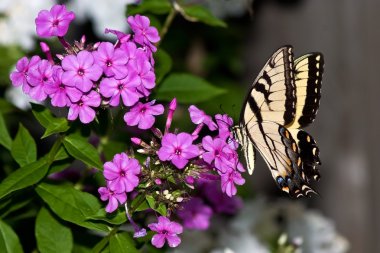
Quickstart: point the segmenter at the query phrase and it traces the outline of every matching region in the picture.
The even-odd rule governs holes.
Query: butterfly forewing
[[[324,64],[324,60],[322,54],[318,53],[313,53],[311,54],[307,54],[295,60],[295,73],[296,95],[297,99],[295,116],[293,122],[286,126],[292,128],[301,128],[305,127],[314,121],[318,110],[321,96],[321,91],[322,77]]]
[[[293,121],[295,112],[296,96],[293,68],[293,52],[291,47],[283,47],[276,51],[266,64],[254,82],[250,91],[247,96],[241,115],[241,120],[246,124],[250,121],[261,121],[266,120],[275,122],[284,125],[291,123]]]

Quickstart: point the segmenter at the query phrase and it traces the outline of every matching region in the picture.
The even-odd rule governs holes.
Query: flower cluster
[[[101,108],[122,106],[131,109],[125,115],[125,120],[128,125],[136,125],[144,130],[150,128],[154,122],[154,117],[150,117],[150,120],[143,120],[151,115],[163,114],[163,106],[154,104],[154,100],[146,103],[138,102],[142,99],[146,100],[155,86],[155,77],[153,53],[157,50],[154,44],[160,40],[157,29],[150,26],[150,21],[146,16],[137,15],[128,17],[127,21],[134,34],[128,34],[107,28],[106,33],[111,33],[117,36],[118,40],[115,44],[103,41],[92,44],[86,44],[85,36],[71,45],[64,39],[70,24],[75,18],[75,13],[66,10],[65,5],[55,5],[49,10],[40,11],[35,21],[37,34],[42,38],[57,37],[65,49],[64,53],[53,57],[47,44],[43,42],[40,43],[42,50],[46,54],[46,59],[42,59],[38,56],[33,56],[29,59],[25,56],[17,62],[15,71],[11,73],[10,78],[14,86],[22,86],[23,92],[38,101],[43,101],[49,97],[52,105],[58,107],[69,107],[68,120],[74,120],[79,117],[81,122],[86,124],[92,122],[96,116],[96,108]],[[140,120],[135,118],[136,111],[146,111]]]
[[[131,142],[141,147],[136,151],[146,156],[146,161],[139,166],[135,158],[128,158],[126,154],[117,154],[112,162],[104,163],[104,176],[108,185],[99,189],[102,200],[109,201],[105,211],[110,212],[116,210],[119,204],[124,204],[128,208],[126,193],[130,193],[128,199],[149,197],[150,205],[153,210],[163,215],[158,218],[158,222],[147,226],[157,233],[152,239],[152,244],[159,248],[164,246],[166,240],[170,247],[176,247],[180,242],[178,234],[182,233],[182,226],[188,229],[206,230],[209,226],[210,220],[214,213],[233,213],[242,205],[236,198],[232,198],[237,192],[236,185],[242,185],[245,181],[240,174],[245,171],[238,159],[237,149],[238,145],[231,132],[233,124],[232,118],[227,115],[217,115],[213,118],[193,105],[189,107],[190,120],[195,124],[194,129],[191,133],[170,130],[173,116],[177,106],[176,98],[169,105],[165,128],[163,131],[155,127],[149,128],[153,135],[150,144],[137,137],[132,137]],[[139,104],[143,109],[134,111],[130,118],[126,115],[127,120],[133,120],[142,125],[152,124],[153,115],[157,114],[157,106]],[[170,221],[168,217],[173,215],[178,218],[182,224]],[[200,131],[210,133],[203,138],[199,138]],[[135,236],[141,236],[141,229],[136,228]],[[162,214],[162,210],[166,210],[166,215]]]

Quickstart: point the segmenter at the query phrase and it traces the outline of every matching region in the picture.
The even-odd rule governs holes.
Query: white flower
[[[6,45],[10,45],[15,44],[19,45],[26,50],[30,50],[34,48],[35,28],[34,21],[37,16],[39,11],[43,9],[50,9],[53,4],[55,4],[55,1],[37,0],[0,0],[0,12],[2,17],[0,17],[0,44]]]

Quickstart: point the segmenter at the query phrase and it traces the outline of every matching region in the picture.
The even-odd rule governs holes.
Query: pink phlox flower
[[[225,139],[232,136],[231,129],[231,128],[233,125],[233,119],[229,116],[227,114],[221,115],[222,114],[217,114],[216,116],[215,114],[215,119],[218,126],[219,132],[219,137],[223,139]]]
[[[139,180],[138,176],[141,171],[141,167],[138,161],[133,158],[129,158],[125,153],[121,153],[115,155],[112,162],[106,162],[104,165],[104,171],[103,173],[106,180],[108,181],[110,189],[116,192],[129,192],[133,191],[138,184]]]
[[[177,236],[183,232],[183,228],[182,227],[179,223],[170,221],[167,217],[161,216],[159,217],[158,218],[158,223],[152,223],[147,226],[153,231],[158,232],[152,237],[151,244],[158,248],[162,248],[164,246],[165,242],[166,240],[169,246],[170,247],[176,247],[181,243],[181,239]]]
[[[16,70],[11,73],[10,76],[10,80],[12,81],[12,85],[18,87],[18,86],[22,86],[23,92],[27,94],[29,94],[31,86],[30,85],[28,81],[28,73],[29,69],[34,68],[41,60],[39,56],[33,56],[29,61],[27,57],[22,57],[16,64]]]
[[[112,29],[106,28],[105,30],[105,34],[111,33],[112,34],[116,35],[119,41],[121,41],[123,43],[127,42],[131,36],[130,34],[126,34],[120,31]]]
[[[161,161],[170,161],[179,169],[183,169],[186,165],[190,159],[197,157],[200,153],[199,148],[195,145],[192,144],[193,140],[191,135],[187,133],[180,133],[178,134],[168,133],[163,136],[161,144],[161,148],[159,149],[157,153]]]
[[[101,42],[97,49],[98,50],[93,52],[93,55],[97,64],[102,67],[104,74],[108,77],[113,77],[117,79],[121,79],[126,77],[128,73],[127,67],[125,66],[128,60],[125,56],[125,54],[123,50],[119,48],[115,49],[113,44],[109,42]]]
[[[62,67],[65,71],[62,76],[62,82],[68,86],[73,86],[79,89],[84,92],[88,92],[93,86],[93,82],[99,79],[103,72],[101,67],[97,64],[95,62],[93,55],[89,52],[84,50],[80,52],[76,55],[69,55],[65,57],[62,61]]]
[[[55,66],[53,68],[53,82],[45,86],[45,92],[50,96],[51,100],[51,104],[54,106],[61,107],[70,106],[72,102],[78,102],[82,95],[82,92],[76,88],[68,86],[62,83],[62,77],[63,71],[61,67]]]
[[[152,26],[150,26],[150,21],[148,17],[139,15],[137,14],[138,15],[128,17],[127,21],[130,26],[131,29],[134,33],[134,40],[140,44],[143,45],[148,45],[154,53],[156,51],[156,47],[151,44],[159,41],[160,39],[158,32],[156,28]]]
[[[38,101],[42,101],[46,99],[47,95],[45,91],[45,87],[53,82],[53,66],[49,61],[45,60],[40,60],[37,65],[36,63],[33,68],[29,68],[27,80],[31,87],[30,88],[29,95],[34,99]]]
[[[127,198],[127,196],[125,192],[121,192],[117,193],[109,189],[109,187],[100,187],[98,190],[100,197],[102,201],[107,201],[108,199],[108,203],[105,209],[107,211],[105,212],[111,213],[117,209],[119,205],[120,204],[118,203],[123,204],[126,202]]]
[[[100,92],[104,97],[110,98],[109,104],[112,106],[118,106],[120,102],[120,98],[121,96],[124,106],[132,106],[138,101],[140,96],[136,88],[140,85],[140,81],[136,74],[131,71],[126,78],[118,80],[114,78],[103,78],[101,81],[99,86]]]
[[[38,16],[35,20],[36,27],[37,33],[40,37],[63,36],[67,33],[69,25],[70,25],[71,21],[75,19],[75,13],[67,11],[65,5],[55,5],[49,10],[43,10],[39,12]]]
[[[128,126],[138,126],[138,128],[143,129],[148,129],[152,127],[155,121],[155,117],[154,116],[163,114],[164,110],[164,107],[160,104],[154,105],[155,101],[154,100],[144,104],[144,103],[139,102],[131,108],[129,112],[127,112],[124,116],[124,120]]]
[[[197,108],[196,106],[192,105],[191,105],[188,110],[189,110],[191,120],[193,123],[198,125],[199,124],[203,123],[207,125],[211,131],[216,130],[217,128],[217,126],[210,116],[206,114],[205,113],[204,111]]]
[[[213,161],[216,168],[223,173],[225,173],[230,167],[234,167],[234,160],[230,159],[234,152],[234,151],[230,149],[230,148],[226,142],[220,138],[216,138],[214,139],[213,140],[211,136],[205,136],[202,140],[202,146],[205,150],[206,151],[202,154],[203,160],[210,164],[211,164]]]
[[[127,60],[127,62],[129,62],[133,61],[138,58],[142,58],[144,59],[146,58],[146,54],[145,53],[142,49],[138,48],[134,42],[127,42],[122,44],[121,43],[120,49],[123,50],[124,54],[124,56]]]
[[[221,185],[222,191],[226,193],[229,197],[231,197],[237,193],[237,189],[235,185],[235,184],[239,185],[243,185],[245,183],[245,179],[243,178],[239,172],[231,168],[225,173],[221,173]]]
[[[93,121],[96,115],[95,110],[91,107],[95,107],[95,108],[100,106],[101,100],[100,96],[97,92],[93,91],[92,91],[88,94],[80,96],[82,97],[76,102],[71,104],[69,109],[68,118],[70,120],[74,120],[78,118],[78,115],[80,120],[80,121],[85,124],[89,123]]]
[[[128,64],[131,69],[137,74],[140,79],[141,87],[140,85],[139,89],[146,97],[150,94],[149,90],[155,87],[155,74],[153,70],[151,65],[146,57],[137,57],[134,62],[133,60],[130,64]]]
[[[183,204],[181,209],[177,212],[178,216],[182,219],[184,227],[189,229],[204,230],[208,229],[212,215],[212,209],[204,203],[202,199],[197,197],[193,197],[188,201]]]

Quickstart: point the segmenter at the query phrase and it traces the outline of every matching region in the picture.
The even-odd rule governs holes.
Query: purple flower
[[[28,74],[28,83],[30,84],[31,88],[29,92],[29,95],[34,99],[38,101],[42,101],[46,99],[47,95],[45,91],[45,86],[51,84],[53,81],[53,67],[51,63],[49,61],[45,60],[40,60],[34,67],[29,69]]]
[[[68,86],[73,86],[79,89],[84,92],[88,92],[93,86],[93,82],[98,80],[102,74],[102,68],[96,64],[93,55],[89,52],[84,50],[80,52],[76,55],[69,55],[65,57],[62,61],[62,67],[65,71],[62,76],[62,82]]]
[[[112,162],[106,162],[104,165],[104,170],[103,174],[109,184],[110,189],[116,192],[129,192],[133,191],[136,186],[138,185],[139,181],[138,175],[141,171],[141,167],[136,159],[128,157],[125,153],[115,155]]]
[[[211,116],[207,115],[204,111],[197,108],[196,106],[192,105],[191,105],[188,110],[189,110],[191,120],[193,123],[198,125],[199,124],[203,123],[207,125],[211,131],[215,130],[217,129],[217,125],[213,122]]]
[[[197,187],[200,191],[207,201],[211,206],[215,212],[220,213],[231,215],[236,214],[241,207],[242,209],[243,203],[242,199],[236,196],[230,197],[223,193],[221,189],[219,180],[215,181],[205,180],[199,180],[199,184]]]
[[[164,107],[160,104],[154,105],[155,101],[154,100],[149,102],[144,104],[144,103],[139,102],[127,112],[124,116],[124,120],[128,126],[138,126],[138,128],[143,129],[148,129],[152,127],[155,121],[154,115],[161,115],[164,111]]]
[[[136,89],[140,84],[140,82],[135,73],[131,72],[126,78],[118,80],[114,78],[103,78],[100,83],[99,89],[101,94],[105,97],[110,98],[109,104],[112,106],[118,106],[120,101],[121,96],[124,106],[131,106],[135,104],[139,99],[139,95]]]
[[[219,129],[219,137],[225,140],[227,138],[231,136],[231,132],[230,129],[233,125],[233,119],[226,114],[222,115],[220,114],[218,114],[214,116]]]
[[[165,239],[167,241],[169,246],[172,247],[176,247],[181,243],[181,239],[176,235],[183,233],[183,229],[182,227],[179,223],[170,221],[167,217],[161,216],[159,217],[158,218],[158,223],[152,223],[147,226],[153,231],[157,232],[158,233],[153,236],[151,241],[154,246],[158,248],[162,248],[165,243]]]
[[[128,42],[121,44],[120,49],[124,51],[124,56],[127,60],[127,62],[133,61],[138,58],[146,58],[146,56],[145,52],[141,49],[137,48],[136,44],[133,42]]]
[[[93,52],[93,55],[98,65],[102,67],[104,72],[107,77],[114,77],[117,79],[121,79],[126,77],[128,73],[127,67],[125,66],[128,60],[125,56],[125,54],[123,50],[119,48],[115,49],[113,44],[109,42],[101,42],[97,50],[98,51]]]
[[[67,33],[68,28],[71,21],[75,19],[75,13],[67,11],[65,5],[54,5],[49,11],[45,10],[40,11],[37,18],[35,20],[36,27],[37,33],[40,37],[63,36]]]
[[[230,148],[226,142],[220,138],[215,138],[214,141],[211,137],[211,136],[207,136],[202,139],[202,145],[206,152],[202,154],[203,160],[210,164],[214,161],[214,164],[217,169],[224,173],[229,169],[229,168],[234,167],[234,162],[230,159],[233,154],[234,151],[230,149]]]
[[[243,185],[245,182],[245,180],[238,171],[236,171],[233,169],[229,169],[226,173],[222,173],[221,176],[221,185],[222,191],[226,193],[229,197],[233,197],[231,196],[236,195],[237,191],[235,184],[239,185]]]
[[[106,212],[110,213],[114,211],[118,208],[119,203],[122,204],[123,204],[126,202],[127,198],[127,196],[125,192],[117,193],[111,190],[107,187],[100,187],[98,190],[100,197],[102,201],[109,201],[105,209],[107,211]]]
[[[76,102],[71,104],[69,109],[68,118],[70,120],[74,120],[79,116],[80,121],[85,124],[89,123],[94,120],[96,114],[92,107],[96,107],[100,106],[101,100],[100,96],[97,92],[93,91],[90,92],[90,93],[86,95],[82,95],[80,99]]]
[[[34,68],[40,61],[41,60],[39,56],[33,56],[29,62],[28,57],[24,57],[19,60],[16,64],[16,70],[14,71],[10,74],[10,78],[12,82],[12,85],[17,87],[21,85],[24,92],[24,93],[28,94],[30,91],[31,86],[28,82],[28,73],[29,69]]]
[[[210,221],[211,216],[212,218],[212,210],[209,206],[205,205],[202,199],[198,198],[191,198],[191,199],[182,205],[182,209],[180,209],[177,213],[179,217],[183,220],[183,224],[185,228],[200,230],[205,230],[209,227]]]
[[[153,72],[151,64],[149,62],[146,57],[141,57],[137,58],[129,64],[128,65],[132,71],[133,70],[137,74],[140,80],[141,85],[139,89],[145,96],[148,96],[150,92],[149,90],[155,87],[155,73]]]
[[[150,21],[148,17],[139,15],[137,14],[138,15],[128,17],[127,21],[130,26],[131,30],[135,33],[134,38],[135,41],[142,45],[146,45],[150,47],[154,53],[157,49],[151,44],[158,42],[160,39],[157,29],[154,27],[150,26]]]
[[[162,161],[170,161],[179,169],[183,169],[188,162],[188,160],[198,156],[199,154],[199,150],[197,146],[192,144],[193,139],[191,135],[187,133],[179,133],[178,135],[170,133],[164,135],[161,144],[162,145],[158,152],[159,159]]]
[[[61,67],[59,67],[55,66],[54,68],[53,66],[54,71],[53,76],[53,82],[45,86],[45,92],[50,95],[51,101],[51,105],[59,107],[70,106],[72,102],[76,102],[81,98],[82,94],[83,93],[76,88],[64,85],[62,82],[62,77],[63,71]]]

